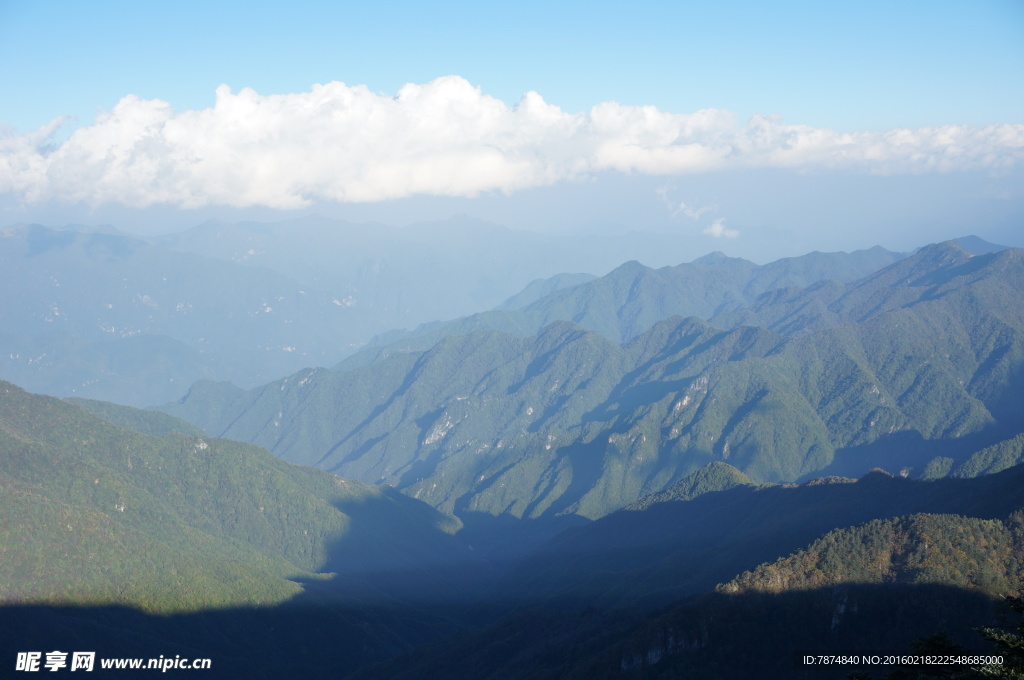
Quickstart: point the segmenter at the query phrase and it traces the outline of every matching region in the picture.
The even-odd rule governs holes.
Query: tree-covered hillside
[[[452,537],[458,522],[399,494],[284,462],[250,444],[178,433],[155,437],[122,429],[61,400],[27,393],[8,382],[0,385],[0,483],[3,487],[0,575],[3,602],[124,603],[155,611],[186,610],[216,606],[281,602],[301,592],[300,579],[323,580],[316,572],[335,572],[332,589],[344,592],[347,579],[358,578],[362,588],[368,573],[406,570],[461,559],[463,552]]]
[[[792,555],[744,573],[719,587],[720,592],[730,594],[754,591],[776,593],[818,589],[849,583],[871,584],[900,583],[927,584],[954,584],[992,594],[1010,595],[1021,591],[1024,584],[1024,516],[1018,511],[1004,520],[936,514],[919,514],[891,519],[877,520],[853,527],[833,530]]]

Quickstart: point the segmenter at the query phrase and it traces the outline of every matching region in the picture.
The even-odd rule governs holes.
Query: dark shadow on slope
[[[654,613],[593,609],[571,612],[529,607],[490,625],[466,629],[453,624],[438,610],[430,614],[408,607],[350,607],[288,604],[273,608],[244,608],[157,617],[121,607],[6,606],[0,609],[0,658],[12,676],[18,652],[65,652],[96,652],[95,670],[88,677],[133,678],[154,677],[155,670],[101,670],[103,658],[211,659],[211,667],[200,675],[219,680],[335,679],[470,680],[501,677],[558,680],[619,678],[640,679],[695,677],[725,680],[744,678],[842,679],[857,666],[807,667],[799,662],[805,654],[825,653],[850,655],[908,653],[914,640],[943,630],[975,654],[990,651],[970,629],[981,625],[1012,626],[1014,619],[998,602],[982,593],[938,585],[840,585],[832,588],[779,594],[749,593],[734,595],[712,593],[673,603]],[[167,677],[190,677],[196,670],[168,670]]]
[[[482,561],[456,533],[460,528],[459,521],[388,487],[382,487],[383,494],[333,504],[350,519],[343,534],[326,546],[326,559],[319,569],[321,573],[334,574],[333,578],[304,580],[305,594],[297,599],[313,601],[323,598],[374,604],[412,603],[426,605],[452,601],[467,601],[475,596],[478,589],[474,586]]]
[[[369,438],[339,461],[336,465],[340,465],[343,463],[357,460],[370,451],[375,446],[385,439],[386,435],[383,434],[378,436]],[[337,450],[344,442],[339,441],[328,450],[315,464],[316,467],[322,466]]]
[[[393,490],[388,490],[387,498],[340,504],[336,506],[353,520],[345,533],[329,546],[327,560],[320,570],[334,577],[298,579],[306,591],[296,601],[334,600],[372,605],[386,604],[431,608],[436,606],[482,604],[483,610],[502,609],[510,598],[495,590],[497,584],[522,557],[567,530],[590,522],[575,515],[526,519],[475,512],[459,512],[461,523]]]
[[[384,402],[379,404],[359,423],[350,429],[349,433],[334,443],[320,458],[318,465],[329,459],[339,448],[390,408],[395,401],[409,390],[422,370],[425,360],[424,356],[419,356],[408,372],[402,383]],[[335,464],[355,459],[352,453]]]
[[[552,516],[572,512],[575,506],[586,493],[595,487],[603,474],[605,461],[604,448],[599,442],[594,441],[587,443],[577,443],[558,448],[558,458],[567,459],[572,471],[572,478],[567,488],[551,506],[545,514]]]
[[[116,678],[165,677],[158,669],[102,670],[101,659],[118,658],[159,659],[211,659],[209,670],[169,669],[166,677],[199,677],[221,680],[277,680],[281,678],[340,679],[368,664],[379,662],[459,628],[446,614],[407,607],[318,605],[306,603],[264,608],[240,608],[158,616],[123,607],[71,607],[12,605],[0,607],[0,657],[5,677],[14,677],[16,659],[19,652],[42,652],[40,671],[44,671],[47,652],[66,651],[69,673],[72,652],[96,652],[94,670],[85,677]]]
[[[691,500],[656,503],[643,511],[619,511],[589,524],[563,533],[525,558],[501,583],[502,590],[528,600],[565,608],[581,608],[591,605],[653,607],[664,601],[699,593],[768,561],[796,552],[833,529],[855,526],[869,521],[923,513],[959,515],[984,519],[1001,519],[1024,506],[1024,465],[976,479],[946,479],[924,481],[894,477],[882,472],[871,473],[855,483],[822,483],[799,486],[741,487],[705,494]]]
[[[650,381],[632,385],[624,388],[617,387],[605,402],[585,415],[584,422],[603,422],[611,420],[617,415],[631,414],[643,406],[655,404],[670,395],[684,394],[686,389],[695,381],[693,377],[675,380]],[[634,374],[639,375],[640,371],[634,371],[624,377],[620,384],[630,384],[634,379]]]
[[[342,678],[368,664],[381,661],[442,636],[491,622],[509,610],[504,599],[490,597],[497,574],[505,572],[511,559],[579,519],[525,521],[469,515],[465,528],[457,534],[458,521],[388,488],[382,497],[377,495],[335,504],[351,521],[345,533],[330,546],[322,571],[333,576],[296,578],[305,591],[286,603],[271,607],[246,607],[172,615],[148,615],[131,608],[111,606],[0,606],[0,660],[11,672],[18,652],[50,651],[93,651],[100,658],[211,658],[212,669],[203,671],[203,677],[223,679]],[[91,677],[152,677],[154,669],[103,671],[97,666]],[[193,671],[170,669],[171,676]]]
[[[501,569],[503,565],[509,565],[549,541],[554,540],[566,530],[588,525],[592,521],[576,515],[545,516],[537,519],[515,518],[508,515],[497,516],[478,512],[463,512],[458,514],[465,526],[459,533],[460,538],[476,552],[480,553],[487,561]]]
[[[779,594],[749,593],[734,595],[710,593],[667,605],[659,612],[647,614],[624,610],[562,611],[536,607],[523,609],[490,626],[457,634],[355,674],[354,680],[481,680],[499,678],[530,678],[534,680],[647,680],[685,678],[713,678],[717,680],[840,680],[853,671],[888,672],[894,666],[842,664],[807,665],[803,657],[826,654],[850,656],[908,654],[915,639],[947,631],[953,641],[975,655],[992,651],[972,630],[974,626],[1011,624],[1013,616],[999,601],[983,593],[942,585],[872,585],[842,584],[835,587]]]
[[[959,438],[936,439],[926,440],[916,431],[902,431],[882,436],[867,444],[837,449],[832,463],[826,467],[806,474],[799,481],[828,476],[858,477],[870,470],[878,467],[896,475],[905,470],[911,476],[921,475],[928,462],[938,457],[948,457],[961,462],[977,451],[1015,436],[1019,431],[1019,423],[997,423],[982,430]]]

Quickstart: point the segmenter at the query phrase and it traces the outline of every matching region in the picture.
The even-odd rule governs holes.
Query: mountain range
[[[553,322],[529,338],[490,330],[447,336],[426,351],[399,352],[352,370],[309,369],[248,392],[226,384],[197,383],[182,401],[162,407],[213,434],[256,443],[285,459],[372,483],[391,485],[446,512],[535,517],[575,514],[594,519],[667,487],[711,461],[725,461],[759,482],[795,481],[819,474],[861,474],[876,465],[920,474],[934,457],[962,460],[977,450],[1017,435],[1024,427],[1019,407],[1024,389],[1024,314],[1013,298],[1024,285],[1021,251],[1012,249],[974,256],[955,243],[936,244],[849,284],[826,283],[765,293],[750,307],[727,315],[765,324],[722,328],[693,317],[664,319],[623,345],[569,322]]]

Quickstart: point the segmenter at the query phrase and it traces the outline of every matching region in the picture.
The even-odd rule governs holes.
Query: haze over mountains
[[[314,217],[278,224],[211,222],[183,232],[145,239],[108,229],[13,226],[0,231],[0,283],[9,293],[0,302],[0,375],[26,387],[62,396],[73,395],[147,406],[180,397],[196,379],[211,378],[250,387],[308,366],[333,365],[382,332],[486,310],[521,292],[532,280],[573,272],[604,273],[632,257],[656,266],[680,262],[691,247],[682,236],[635,233],[583,238],[516,231],[466,218],[400,229],[374,224],[359,225]]]

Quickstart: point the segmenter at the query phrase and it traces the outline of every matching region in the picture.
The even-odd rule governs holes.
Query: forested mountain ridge
[[[618,342],[624,342],[636,337],[658,321],[673,316],[695,316],[706,320],[723,311],[745,307],[766,292],[789,286],[804,287],[825,279],[843,282],[858,279],[902,259],[904,255],[876,248],[848,253],[815,253],[782,259],[763,265],[717,253],[706,255],[690,263],[657,269],[648,268],[637,262],[626,263],[604,277],[582,285],[558,291],[526,307],[524,311],[543,314],[541,326],[558,319],[570,320]]]
[[[663,489],[711,461],[726,461],[757,481],[790,481],[822,473],[859,475],[874,465],[921,470],[938,454],[962,460],[979,448],[1020,433],[1024,385],[1024,315],[1017,300],[1024,283],[1021,250],[973,256],[954,243],[925,247],[912,256],[851,284],[811,285],[805,295],[833,290],[823,309],[832,315],[822,329],[786,336],[758,327],[717,328],[696,318],[663,320],[623,346],[566,322],[552,323],[531,339],[490,331],[447,337],[426,352],[396,354],[376,364],[344,372],[310,370],[250,391],[206,383],[196,384],[185,399],[164,409],[215,434],[259,443],[281,457],[375,483],[386,483],[446,511],[535,517],[571,513],[595,518]],[[789,296],[768,296],[761,309],[789,308]]]
[[[500,671],[535,677],[619,677],[640,672],[674,674],[681,666],[708,677],[749,677],[754,667],[765,667],[765,677],[790,677],[789,645],[831,644],[858,651],[882,644],[899,647],[954,612],[961,627],[991,622],[990,595],[1019,579],[1019,551],[1011,512],[1024,506],[1022,467],[975,479],[910,480],[875,471],[859,481],[828,479],[802,485],[754,485],[734,468],[717,461],[686,477],[662,494],[562,535],[524,561],[479,602],[511,611],[508,617],[388,662],[380,660],[429,637],[427,630],[452,630],[459,626],[419,604],[377,611],[299,598],[304,605],[176,617],[170,626],[160,617],[145,620],[126,612],[9,609],[24,622],[5,636],[17,646],[56,635],[53,622],[76,626],[76,640],[106,640],[103,650],[118,649],[105,635],[194,656],[206,654],[221,660],[241,655],[238,677],[253,677],[252,660],[296,648],[290,662],[308,665],[313,676],[345,675],[370,662],[362,677],[485,679]],[[61,444],[64,431],[80,434],[62,445],[90,463],[98,451],[116,458],[120,449],[110,433],[131,434],[98,422],[69,404],[3,386],[9,394],[0,430],[35,442],[39,465],[69,467],[72,479],[82,474],[72,461],[47,459],[47,448]],[[473,561],[466,552],[430,551],[438,515],[388,526],[379,524],[381,505],[355,487],[355,497],[336,504],[351,520],[348,530],[375,516],[379,521],[329,558],[331,565],[345,564],[341,560],[355,546],[373,551],[372,536],[391,565],[397,555],[421,564],[445,554],[455,565]],[[209,449],[168,450],[161,458],[148,458],[143,448],[132,472],[159,468],[153,481],[177,497],[176,476],[201,499],[203,493],[186,469],[207,451],[222,462],[237,460],[225,440],[171,434],[158,440],[204,441]],[[152,545],[133,544],[136,557],[153,561],[146,574],[148,586],[175,584],[165,567],[190,576],[180,559],[166,561]],[[48,521],[29,514],[37,531],[35,552],[52,562],[55,554],[74,560],[73,542],[48,535]],[[245,584],[282,581],[244,562],[228,574],[239,602],[255,595]],[[340,635],[346,668],[331,668],[304,651],[307,644],[326,644]],[[754,587],[680,600],[675,599],[731,579]],[[200,562],[201,579],[187,580],[194,593],[210,597],[208,582],[222,573]],[[786,628],[786,642],[768,634],[737,644],[735,636],[747,630]],[[854,581],[864,569],[883,577],[884,593]],[[129,568],[114,573],[136,595],[145,592]],[[270,559],[290,542],[265,547],[249,533],[246,540]],[[87,583],[89,598],[133,602],[121,593],[120,600]],[[201,501],[195,509],[217,523],[225,514]],[[239,525],[264,513],[243,506],[232,520]],[[6,463],[19,468],[17,447],[0,446]],[[90,522],[89,514],[74,506],[65,521]],[[168,604],[155,597],[134,602],[162,612]],[[214,541],[198,544],[215,561],[223,549]],[[169,426],[158,414],[134,414],[133,423],[152,418],[157,427]],[[954,554],[947,550],[978,536],[977,546]],[[975,591],[943,590],[935,584],[974,585]],[[305,585],[317,598],[331,594],[315,582]],[[888,554],[893,568],[873,568],[877,557]],[[895,587],[923,582],[932,589],[918,592]],[[756,586],[780,581],[788,585],[778,592]],[[173,600],[177,609],[195,609],[195,602]],[[821,581],[805,564],[817,565],[826,578]],[[595,604],[631,607],[626,610],[601,610]],[[56,477],[53,494],[63,493],[63,478]],[[991,579],[976,567],[1004,572]],[[4,538],[18,556],[24,546]],[[302,470],[277,461],[272,469]],[[78,569],[87,574],[89,561],[82,556]],[[230,493],[231,485],[221,482],[217,494]],[[203,477],[225,480],[211,468]],[[299,508],[278,509],[293,518]],[[314,480],[331,476],[306,470]],[[360,570],[336,578],[360,578]],[[79,420],[64,419],[68,408]],[[242,479],[256,471],[243,467]],[[250,559],[240,550],[233,559]],[[956,560],[933,559],[948,553]],[[26,517],[23,505],[12,509]],[[118,627],[131,625],[131,636]],[[888,553],[874,548],[899,547]]]
[[[511,320],[531,308],[549,324],[446,334],[423,350],[386,352],[351,370],[310,368],[251,390],[206,380],[160,414],[95,401],[46,399],[0,382],[0,480],[5,496],[0,538],[2,598],[10,616],[35,621],[36,635],[7,640],[46,640],[54,621],[84,621],[110,639],[139,623],[151,648],[252,659],[240,677],[286,676],[285,667],[253,671],[275,650],[293,649],[315,676],[341,677],[368,663],[364,677],[580,677],[757,677],[792,677],[792,662],[771,656],[794,645],[836,645],[853,650],[904,643],[954,617],[962,629],[992,623],[993,597],[1021,586],[1024,429],[1024,258],[1018,249],[973,253],[952,242],[928,246],[905,258],[882,252],[833,261],[821,253],[764,268],[716,253],[684,266],[653,269],[629,262],[602,279],[568,276],[536,281],[494,313]],[[39,258],[77,251],[114,262],[120,236],[72,233],[39,240]],[[279,606],[147,619],[122,611],[15,606],[15,602],[117,603],[164,613],[263,603]],[[818,273],[868,255],[895,260],[865,276],[819,282]],[[312,651],[338,644],[357,663],[333,669]],[[442,633],[466,631],[392,663],[382,660]],[[696,313],[670,315],[681,299]],[[129,255],[155,246],[131,242]],[[265,445],[272,453],[221,435]]]
[[[956,303],[980,305],[1010,324],[1017,325],[1024,314],[1018,305],[1004,305],[1005,285],[1013,285],[1019,267],[1020,249],[1003,249],[975,256],[953,240],[924,247],[913,256],[846,286],[822,284],[801,289],[780,289],[764,295],[747,309],[723,312],[712,318],[712,322],[728,326],[740,324],[756,325],[789,335],[802,333],[844,323],[854,323],[924,301],[950,295],[961,296]],[[995,270],[1000,276],[988,279]]]
[[[71,397],[64,400],[114,425],[146,435],[160,436],[176,433],[188,435],[204,435],[203,431],[190,423],[157,411],[140,409],[108,402]]]

